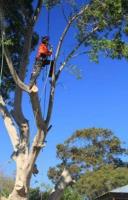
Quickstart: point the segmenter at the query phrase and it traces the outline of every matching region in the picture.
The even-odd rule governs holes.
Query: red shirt
[[[39,46],[37,56],[38,59],[41,55],[42,54],[43,54],[47,56],[49,56],[53,53],[50,51],[49,52],[47,45],[43,43],[42,42]]]

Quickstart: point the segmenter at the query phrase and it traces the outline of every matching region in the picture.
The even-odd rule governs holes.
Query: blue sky
[[[33,177],[32,184],[34,186],[35,179],[41,182],[49,183],[47,176],[47,171],[50,166],[54,166],[58,161],[56,157],[56,145],[63,142],[68,137],[77,129],[94,127],[107,128],[111,129],[127,146],[128,136],[128,121],[127,123],[128,115],[128,62],[123,59],[121,60],[112,60],[102,56],[99,61],[99,65],[89,61],[88,57],[84,55],[77,57],[71,62],[80,68],[82,72],[82,79],[78,80],[66,70],[62,73],[61,78],[57,86],[53,113],[51,122],[53,127],[48,136],[46,148],[41,152],[37,162],[40,172],[40,173],[37,177]],[[0,145],[0,150],[1,154],[0,161],[0,169],[11,175],[14,173],[15,166],[14,162],[8,163],[8,161],[12,152],[12,147],[10,143],[9,138],[4,128],[3,122],[0,118],[0,132],[1,136]],[[55,52],[55,47],[62,32],[65,25],[65,21],[58,7],[50,13],[50,36]],[[45,35],[47,32],[47,12],[43,9],[37,24],[35,28],[40,35]],[[29,102],[28,96],[24,93],[24,102],[25,104],[24,111],[30,120],[31,130],[33,136],[35,132],[35,127],[33,115],[31,113],[31,106]],[[71,29],[68,36],[65,41],[63,50],[60,59],[61,60],[67,51],[73,46],[74,42],[73,36],[75,35],[74,29]],[[43,73],[42,71],[38,84],[40,91],[40,96],[42,100],[42,106],[43,104],[43,98],[44,92],[42,91],[43,85],[42,79]],[[37,49],[31,54],[28,75],[30,77],[31,70],[33,65]]]

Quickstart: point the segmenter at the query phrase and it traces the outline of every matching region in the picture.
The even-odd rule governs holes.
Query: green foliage
[[[62,163],[57,165],[56,167],[50,168],[48,175],[51,180],[56,183],[64,166],[68,168],[72,176],[77,182],[74,187],[78,192],[79,194],[86,195],[90,200],[99,195],[117,186],[121,186],[127,182],[128,178],[125,174],[127,173],[127,164],[121,160],[121,156],[127,154],[127,149],[123,148],[120,140],[114,135],[112,131],[108,129],[96,128],[92,128],[86,129],[76,131],[75,133],[62,144],[57,145],[57,158],[61,159]]]
[[[78,193],[82,194],[86,194],[88,196],[89,200],[94,199],[98,196],[99,196],[115,188],[126,185],[128,182],[128,168],[126,167],[122,167],[116,168],[111,165],[105,165],[98,170],[91,172],[92,171],[87,171],[79,180],[76,184],[75,186],[77,189]]]
[[[126,152],[126,150],[125,149],[121,147],[121,143],[119,139],[115,136],[114,135],[111,130],[106,129],[102,129],[92,128],[90,129],[85,129],[76,131],[62,146],[63,147],[63,151],[62,152],[62,147],[60,152],[60,145],[57,146],[57,154],[59,158],[63,159],[64,156],[68,163],[68,159],[70,164],[71,160],[74,164],[81,166],[81,170],[86,169],[96,169],[103,165],[104,163],[109,164],[107,163],[112,163],[114,164],[117,157],[118,156]],[[82,163],[82,164],[79,163],[83,162]]]
[[[40,196],[40,192],[39,188],[33,188],[35,189],[31,188],[29,192],[29,200],[39,200],[41,195]]]
[[[29,200],[41,200],[39,199],[44,200],[48,200],[49,192],[41,192],[39,188],[38,187],[36,188],[31,188],[29,192]]]
[[[100,55],[104,53],[105,55],[111,57],[112,59],[115,58],[121,59],[123,57],[128,58],[128,45],[125,38],[128,34],[127,28],[128,26],[128,7],[126,1],[127,0],[117,0],[113,1],[109,0],[103,0],[102,2],[99,0],[94,0],[96,1],[92,1],[89,7],[85,12],[83,16],[78,21],[77,25],[79,32],[78,36],[77,36],[79,41],[80,41],[88,35],[88,32],[92,30],[96,27],[98,27],[98,31],[97,31],[84,41],[85,45],[89,50],[88,52],[89,56],[92,61],[98,62],[99,58]]]
[[[49,9],[50,9],[56,5],[60,3],[60,0],[44,0],[44,3],[48,10]]]
[[[60,199],[63,200],[83,200],[83,197],[74,189],[70,187],[68,187],[64,192],[64,194],[62,198]]]

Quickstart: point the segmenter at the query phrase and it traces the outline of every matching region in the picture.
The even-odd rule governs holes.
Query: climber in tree
[[[33,71],[31,75],[29,87],[31,89],[36,82],[36,80],[40,73],[41,69],[45,67],[47,65],[51,64],[50,68],[50,72],[49,76],[53,75],[51,73],[52,70],[53,72],[53,60],[49,61],[51,60],[48,60],[48,56],[51,56],[52,54],[52,49],[49,50],[48,48],[49,42],[49,38],[48,36],[44,36],[43,38],[42,36],[42,40],[40,46],[39,44],[38,52],[37,54],[35,63]]]

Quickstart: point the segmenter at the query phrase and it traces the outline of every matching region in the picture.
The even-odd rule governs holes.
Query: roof
[[[102,200],[107,198],[107,200],[109,196],[109,198],[112,197],[114,196],[112,195],[119,197],[119,195],[125,197],[123,196],[127,197],[128,200],[128,185],[126,185],[121,187],[120,187],[112,190],[96,198],[96,200],[98,200],[102,199]]]
[[[126,186],[120,187],[110,191],[112,193],[128,193],[128,185],[124,185]]]

